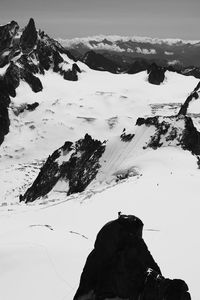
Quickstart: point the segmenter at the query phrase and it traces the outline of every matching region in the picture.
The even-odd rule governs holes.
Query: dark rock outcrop
[[[144,289],[141,295],[139,300],[191,300],[191,298],[190,293],[189,293],[187,284],[183,280],[179,279],[171,279],[165,278],[162,276],[157,272],[150,268],[147,271],[145,280]]]
[[[200,82],[199,82],[193,91],[187,98],[183,105],[181,105],[180,112],[179,110],[178,115],[186,115],[187,113],[188,108],[191,101],[196,100],[200,97],[199,96],[198,92],[200,89]]]
[[[157,85],[159,85],[164,81],[165,77],[165,73],[166,69],[163,67],[158,66],[158,65],[154,63],[150,65],[148,69],[148,79],[149,83]]]
[[[26,111],[30,111],[30,112],[35,110],[39,105],[39,103],[37,102],[35,102],[31,104],[24,103],[19,106],[14,106],[12,107],[13,113],[17,116],[22,113]]]
[[[132,63],[127,71],[128,74],[135,74],[139,72],[144,71],[148,69],[150,64],[147,60],[143,59],[138,59],[136,60]]]
[[[181,69],[180,73],[186,76],[194,76],[196,78],[200,79],[200,67],[188,67]]]
[[[108,71],[112,73],[118,73],[119,69],[119,67],[116,63],[111,60],[110,60],[101,54],[97,53],[93,51],[88,51],[83,57],[81,60],[92,69],[97,70],[104,71]]]
[[[183,280],[174,280],[166,279],[161,275],[161,271],[148,249],[142,237],[143,222],[138,218],[131,215],[120,215],[117,219],[108,223],[102,228],[98,234],[95,242],[94,249],[89,255],[82,273],[79,286],[73,300],[85,299],[90,300],[122,299],[131,300],[175,300],[190,299],[187,286]]]
[[[64,180],[68,189],[66,188],[67,195],[83,191],[95,177],[100,167],[99,160],[103,153],[105,149],[105,144],[97,140],[93,140],[87,133],[84,138],[79,140],[74,144],[71,142],[67,142],[60,148],[53,153],[47,160],[43,167],[42,167],[38,176],[31,187],[27,190],[23,197],[21,195],[21,201],[30,202],[35,200],[40,197],[44,196],[50,192],[55,185],[59,180]]]
[[[41,82],[39,78],[34,75],[30,72],[26,70],[24,70],[21,75],[24,80],[28,83],[32,90],[32,91],[36,93],[42,91],[43,87]]]
[[[2,50],[10,48],[12,46],[13,38],[14,38],[16,34],[19,29],[19,25],[15,21],[11,21],[10,23],[6,25],[0,26],[0,42],[1,40],[0,47],[0,54]]]
[[[4,140],[4,137],[7,133],[8,135],[10,123],[8,112],[8,107],[10,103],[10,99],[8,95],[5,94],[0,92],[0,146]],[[1,83],[0,81],[0,85],[1,87]]]
[[[78,79],[78,75],[76,74],[81,73],[81,71],[77,64],[74,63],[72,66],[72,70],[65,71],[64,74],[64,79],[71,81],[77,81]]]
[[[169,142],[174,142],[174,145],[181,146],[184,150],[188,150],[193,153],[191,154],[200,155],[200,134],[197,130],[193,123],[192,119],[188,116],[178,115],[179,116],[164,117],[154,116],[156,117],[140,118],[137,119],[136,125],[140,126],[144,124],[147,126],[155,126],[156,130],[155,134],[151,138],[147,146],[145,147],[150,147],[156,149],[162,146],[165,141],[167,145],[171,143]],[[182,122],[179,128],[178,122]]]

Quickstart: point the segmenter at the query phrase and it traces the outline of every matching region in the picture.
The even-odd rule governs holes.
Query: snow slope
[[[198,216],[199,206],[199,172],[195,157],[189,152],[174,147],[145,151],[137,160],[137,167],[142,175],[135,176],[120,184],[116,184],[108,189],[107,185],[95,190],[89,189],[82,193],[66,198],[66,194],[61,187],[56,196],[54,192],[45,198],[31,205],[19,204],[19,194],[24,192],[38,174],[40,167],[49,154],[69,140],[75,141],[87,132],[95,138],[103,140],[120,135],[125,127],[128,133],[133,127],[137,118],[144,116],[176,114],[184,101],[197,84],[198,80],[192,77],[187,77],[174,73],[167,72],[165,82],[159,86],[148,84],[146,72],[142,72],[135,75],[121,74],[116,75],[105,72],[92,71],[83,64],[77,63],[84,70],[78,82],[67,82],[57,74],[53,74],[51,71],[39,76],[44,88],[42,92],[34,94],[26,83],[22,82],[17,90],[17,97],[13,98],[9,113],[11,121],[10,131],[0,149],[1,204],[0,209],[0,287],[2,300],[25,299],[34,300],[53,299],[68,300],[72,299],[78,285],[81,272],[87,256],[93,247],[94,240],[99,229],[108,221],[117,217],[118,211],[138,216],[145,224],[144,238],[166,277],[185,279],[188,284],[194,300],[198,300],[198,281],[200,243],[198,237],[199,220]],[[25,103],[31,104],[37,101],[39,105],[34,111],[17,114],[18,108]],[[102,169],[102,176],[106,177],[113,168]],[[124,169],[127,161],[123,158],[121,162]]]
[[[84,136],[86,132],[90,134],[95,138],[102,140],[107,139],[112,136],[121,134],[125,127],[127,131],[132,130],[138,116],[153,115],[156,113],[161,115],[174,114],[178,112],[180,105],[197,84],[198,80],[193,77],[186,77],[175,73],[167,72],[165,82],[159,86],[151,85],[147,80],[147,75],[145,71],[134,75],[124,74],[113,74],[106,72],[102,72],[91,70],[82,63],[78,63],[79,67],[84,71],[80,75],[80,79],[76,82],[66,81],[58,74],[49,71],[39,77],[44,87],[43,91],[35,94],[26,83],[22,81],[17,89],[17,97],[13,98],[9,114],[11,122],[10,131],[0,149],[0,155],[1,167],[0,172],[3,182],[1,185],[1,202],[18,202],[19,193],[23,193],[32,182],[44,160],[56,149],[63,145],[66,140],[74,141]],[[26,103],[30,104],[38,101],[39,105],[34,111],[24,111],[23,113],[16,115],[16,111]]]
[[[200,172],[196,167],[196,160],[189,152],[173,148],[148,151],[140,161],[140,166],[143,170],[143,176],[134,177],[103,192],[93,194],[85,192],[80,195],[72,195],[67,200],[65,195],[60,194],[59,201],[52,199],[47,202],[42,201],[30,206],[21,205],[1,208],[0,233],[1,294],[4,300],[19,299],[52,299],[71,300],[78,286],[80,275],[87,256],[92,249],[97,232],[107,222],[116,218],[118,211],[139,216],[144,223],[144,238],[152,254],[166,277],[175,278],[183,278],[189,286],[193,300],[198,300],[199,296],[198,286],[199,278],[199,256],[200,246],[198,238],[198,230],[200,223],[198,215],[199,209],[199,193],[198,189]]]

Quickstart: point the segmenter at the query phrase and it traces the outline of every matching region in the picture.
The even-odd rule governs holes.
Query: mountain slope
[[[148,60],[154,60],[157,64],[168,65],[193,66],[200,67],[199,58],[199,41],[186,41],[178,39],[162,39],[143,37],[106,36],[102,36],[98,36],[83,38],[77,38],[69,40],[65,40],[59,39],[60,43],[67,49],[72,49],[76,56],[80,58],[80,54],[82,55],[91,50],[103,54],[117,63],[126,64],[131,65],[133,58],[144,58]]]
[[[133,127],[138,117],[152,116],[156,114],[163,115],[173,115],[177,114],[185,100],[198,82],[195,78],[183,76],[175,73],[167,72],[165,82],[159,86],[148,84],[146,71],[134,75],[122,74],[111,74],[107,72],[93,71],[86,66],[78,62],[81,69],[86,70],[80,74],[79,81],[75,82],[66,81],[58,74],[48,71],[38,76],[44,88],[40,93],[33,93],[28,84],[22,81],[16,91],[16,97],[12,98],[9,110],[10,130],[0,148],[0,160],[2,167],[1,173],[3,180],[1,188],[2,202],[19,202],[19,194],[23,194],[37,175],[41,166],[49,155],[64,144],[66,140],[74,142],[88,133],[95,139],[102,141],[109,139],[113,136],[121,135],[125,127],[128,134],[133,131]],[[198,114],[200,108],[198,99],[190,104],[189,111],[198,130]],[[40,104],[33,110],[23,109],[36,102]]]
[[[67,51],[57,42],[49,37],[44,32],[36,30],[35,24],[33,19],[30,19],[28,25],[22,30],[20,30],[19,25],[14,21],[6,25],[0,27],[0,40],[1,44],[0,49],[0,108],[1,112],[0,121],[1,126],[0,135],[0,145],[3,141],[5,136],[8,132],[10,123],[8,115],[8,109],[10,102],[10,97],[15,97],[17,88],[20,84],[21,81],[26,82],[35,93],[42,91],[43,87],[41,82],[37,75],[38,74],[44,74],[46,70],[51,70],[58,73],[64,77],[64,79],[74,81],[78,80],[78,75],[81,71],[73,59],[73,56]]]

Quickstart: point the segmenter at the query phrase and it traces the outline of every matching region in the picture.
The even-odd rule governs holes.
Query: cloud
[[[157,53],[155,49],[149,49],[143,48],[143,49],[139,47],[136,47],[135,50],[138,54],[139,53],[146,55],[152,55],[153,53],[153,55]]]

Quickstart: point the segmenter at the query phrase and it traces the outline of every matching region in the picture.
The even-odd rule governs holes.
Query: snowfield
[[[126,182],[114,186],[108,189],[94,193],[86,191],[80,195],[72,195],[67,199],[64,193],[60,193],[59,200],[50,197],[33,205],[16,205],[12,207],[1,207],[0,234],[1,294],[5,300],[16,299],[62,299],[71,300],[78,286],[80,276],[87,256],[92,249],[97,232],[107,222],[117,217],[118,211],[138,216],[144,221],[144,238],[152,254],[166,277],[175,278],[183,278],[189,286],[192,294],[192,299],[198,299],[199,265],[199,255],[200,247],[198,237],[198,229],[200,225],[199,216],[199,192],[198,188],[200,177],[199,171],[196,167],[196,162],[189,152],[175,149],[164,149],[150,151],[141,160],[140,166],[144,175],[131,178]]]
[[[134,75],[122,74],[113,74],[91,70],[81,63],[77,63],[83,71],[78,82],[65,81],[59,75],[49,71],[39,76],[44,88],[42,92],[34,94],[26,83],[22,82],[17,90],[17,97],[13,98],[9,113],[11,121],[10,131],[0,149],[0,176],[1,180],[0,191],[1,195],[0,206],[0,289],[2,300],[24,299],[35,300],[71,300],[75,294],[86,258],[93,247],[97,233],[106,222],[116,218],[118,212],[137,215],[144,222],[144,239],[165,277],[184,279],[189,287],[193,300],[199,300],[199,294],[200,244],[198,231],[200,227],[199,210],[199,193],[200,171],[195,157],[190,152],[174,146],[139,152],[140,145],[131,144],[122,157],[116,158],[112,161],[118,161],[118,166],[103,165],[97,182],[109,177],[115,168],[125,170],[132,163],[135,176],[117,183],[109,182],[103,185],[90,186],[82,193],[67,197],[64,184],[56,187],[47,197],[28,205],[19,203],[19,194],[24,193],[36,177],[42,164],[48,156],[68,140],[74,141],[88,133],[95,139],[115,141],[125,127],[127,133],[132,131],[138,117],[161,115],[175,115],[182,104],[198,83],[197,79],[166,71],[166,81],[159,86],[148,84],[146,71]],[[38,101],[39,105],[34,111],[24,111],[18,115],[19,108],[26,103],[31,104]],[[200,106],[197,100],[191,104],[190,113],[200,114]],[[108,162],[112,154],[114,141],[106,153]],[[144,132],[144,139],[151,136],[151,129]],[[195,124],[199,124],[195,115]]]

